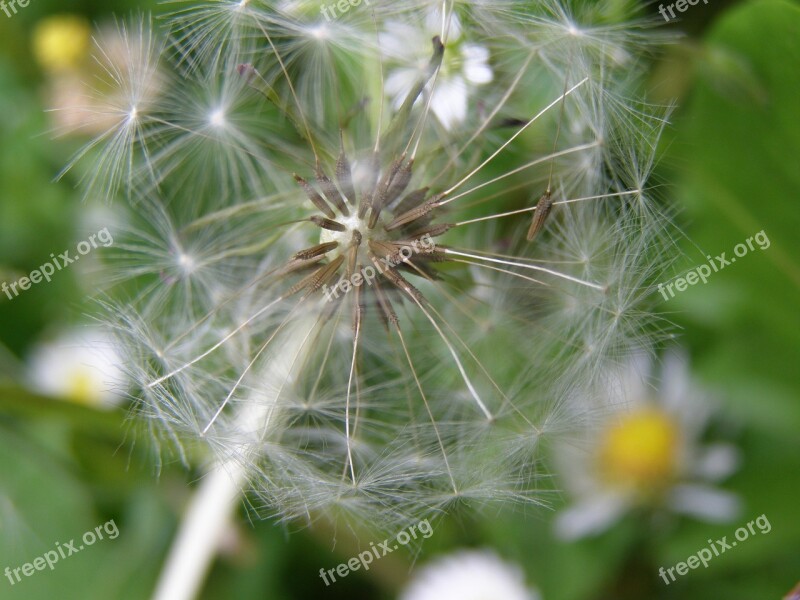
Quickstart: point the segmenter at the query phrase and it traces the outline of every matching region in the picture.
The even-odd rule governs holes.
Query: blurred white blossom
[[[507,563],[491,551],[464,551],[434,560],[420,569],[400,596],[400,600],[539,600],[540,595],[526,586],[524,574],[518,566]]]
[[[100,408],[113,406],[121,402],[125,396],[125,378],[121,363],[121,357],[114,338],[98,327],[71,329],[53,340],[36,345],[28,361],[28,376],[31,387],[42,394]]]
[[[394,21],[389,22],[380,37],[381,50],[388,59],[401,64],[391,69],[385,82],[385,93],[391,97],[395,109],[399,108],[410,91],[425,70],[430,56],[429,48],[431,36],[437,35],[446,40],[445,59],[435,81],[428,84],[424,98],[428,103],[427,94],[431,95],[430,108],[446,130],[464,122],[468,113],[468,101],[478,86],[490,83],[493,79],[493,72],[489,63],[490,55],[488,47],[466,41],[459,17],[454,14],[450,20],[443,19],[442,10],[429,10],[422,28],[419,24]]]
[[[555,456],[555,462],[561,479],[574,502],[559,514],[556,521],[557,532],[563,538],[572,539],[602,532],[631,510],[642,506],[670,511],[712,522],[726,522],[736,517],[739,509],[738,497],[713,485],[736,470],[739,455],[734,446],[722,443],[704,443],[702,439],[714,410],[714,402],[710,396],[691,382],[686,356],[675,351],[666,355],[655,386],[652,361],[640,354],[621,368],[607,370],[605,385],[594,396],[575,399],[585,405],[597,404],[605,414],[600,424],[593,423],[583,447],[560,441]]]

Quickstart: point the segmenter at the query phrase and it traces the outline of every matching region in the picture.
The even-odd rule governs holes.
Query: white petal
[[[597,477],[598,473],[595,455],[596,449],[596,442],[584,440],[562,441],[554,444],[552,456],[556,471],[559,475],[560,484],[572,497],[587,498],[603,492],[607,488]]]
[[[700,388],[693,384],[689,367],[689,359],[687,354],[683,349],[673,348],[664,358],[661,370],[661,382],[659,391],[662,403],[669,412],[681,422],[686,436],[691,439],[699,439],[705,429],[714,409],[713,399]]]
[[[466,61],[471,61],[486,64],[489,60],[490,54],[488,49],[483,46],[475,44],[463,44],[462,52]]]
[[[631,408],[642,406],[655,394],[650,381],[653,370],[652,358],[647,353],[640,353],[632,356],[628,363],[620,373],[618,393],[621,401]]]
[[[690,400],[692,393],[687,354],[682,350],[674,349],[665,355],[661,369],[661,380],[660,393],[666,406],[670,407],[679,412],[690,410]]]
[[[479,85],[491,82],[493,78],[493,74],[492,70],[488,64],[489,58],[489,52],[485,47],[472,44],[465,44],[462,50],[464,61],[464,73],[468,81],[474,84]]]
[[[462,33],[462,28],[458,16],[451,12],[446,13],[449,18],[449,24],[444,21],[445,34],[448,42],[452,43],[460,38]],[[426,31],[433,35],[441,35],[443,28],[443,20],[441,11],[438,8],[428,13],[425,20],[425,25]]]
[[[628,509],[628,502],[623,496],[613,493],[605,493],[582,501],[575,505],[564,510],[556,516],[555,527],[556,535],[565,540],[572,540],[599,533],[605,530],[623,514]]]
[[[476,85],[480,85],[488,83],[493,80],[493,72],[490,67],[484,64],[466,63],[465,65],[464,72],[467,80]]]
[[[713,444],[703,449],[695,460],[693,468],[695,476],[712,481],[718,481],[727,477],[737,470],[740,460],[740,454],[737,448],[728,444]]]
[[[426,47],[426,37],[420,30],[405,23],[394,21],[386,23],[386,30],[378,35],[378,41],[383,57],[398,60],[403,60],[407,61],[414,58],[424,49],[423,54],[428,52],[429,40]]]
[[[668,501],[671,508],[676,512],[692,516],[701,520],[717,523],[729,522],[739,514],[741,507],[740,499],[735,494],[707,486],[686,484],[674,487]]]
[[[449,130],[455,125],[464,121],[467,115],[467,89],[465,81],[460,77],[454,77],[447,81],[441,81],[437,83],[431,104],[431,109],[437,117],[445,129]]]
[[[384,92],[388,97],[392,99],[392,104],[395,110],[399,109],[402,104],[418,79],[418,71],[414,69],[399,69],[392,72],[386,79],[384,86]]]

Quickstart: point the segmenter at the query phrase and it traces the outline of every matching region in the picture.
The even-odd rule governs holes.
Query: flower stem
[[[252,455],[266,436],[273,436],[280,427],[279,398],[284,391],[291,386],[311,346],[308,342],[314,330],[316,319],[307,318],[287,327],[283,335],[274,339],[273,350],[265,359],[254,380],[262,383],[259,389],[251,392],[233,419],[232,426],[241,441],[230,448],[227,457],[217,462],[205,477],[190,503],[169,553],[154,593],[152,600],[192,600],[197,597],[219,547],[221,539],[230,523],[248,479],[247,465],[252,463]],[[225,431],[226,437],[231,438],[231,432]]]

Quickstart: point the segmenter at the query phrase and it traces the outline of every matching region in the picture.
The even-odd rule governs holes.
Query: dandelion
[[[727,522],[736,516],[740,502],[734,495],[710,485],[731,474],[736,469],[737,453],[733,447],[722,443],[703,445],[701,439],[712,413],[709,397],[690,383],[685,357],[672,353],[666,358],[660,376],[660,386],[657,390],[650,387],[650,363],[642,357],[631,361],[625,368],[611,374],[601,402],[610,409],[604,423],[591,432],[589,453],[582,453],[577,448],[564,445],[556,455],[565,484],[575,497],[575,504],[560,514],[556,523],[560,536],[570,539],[598,533],[608,528],[628,511],[638,507],[669,510],[711,522]]]
[[[523,574],[519,568],[505,562],[492,552],[484,551],[466,551],[443,557],[423,567],[400,596],[401,600],[480,600],[488,598],[499,598],[505,600],[537,600],[540,596],[525,586]]]
[[[156,597],[185,598],[196,589],[239,492],[249,489],[260,498],[259,512],[288,521],[328,519],[394,531],[426,513],[501,501],[538,503],[538,445],[544,437],[563,430],[573,415],[564,403],[563,380],[591,381],[598,365],[652,339],[653,325],[646,308],[649,287],[663,266],[663,224],[647,183],[664,112],[627,102],[619,65],[604,63],[606,55],[580,51],[585,41],[547,20],[543,28],[574,42],[571,61],[549,57],[526,21],[511,18],[513,3],[439,3],[440,29],[425,42],[426,56],[399,102],[387,100],[393,62],[380,38],[397,23],[420,24],[432,14],[430,4],[405,2],[355,11],[320,30],[320,16],[294,2],[268,6],[217,1],[184,5],[171,17],[172,40],[164,43],[149,31],[141,33],[147,47],[178,48],[150,106],[136,104],[135,133],[114,128],[109,136],[127,135],[125,147],[109,144],[93,182],[107,181],[107,193],[129,192],[130,226],[116,241],[117,258],[104,305],[125,354],[124,363],[140,390],[136,411],[152,425],[158,444],[205,443],[214,466],[192,505]],[[460,103],[448,122],[465,117],[451,132],[435,125],[438,90],[453,73],[454,60],[484,84],[482,101]],[[546,189],[549,213],[532,242],[525,239]],[[606,42],[634,52],[642,40],[617,35]],[[500,22],[509,34],[500,40],[486,32]],[[622,167],[645,150],[635,169]],[[490,14],[480,25],[469,15]]]

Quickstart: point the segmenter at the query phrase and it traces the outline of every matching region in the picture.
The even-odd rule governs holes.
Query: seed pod
[[[295,259],[302,260],[307,260],[326,254],[339,246],[339,242],[331,241],[333,242],[322,243],[298,252],[294,256]]]
[[[321,195],[304,179],[295,173],[293,177],[301,187],[311,202],[330,219],[334,219],[336,215]]]
[[[315,176],[325,198],[339,210],[342,215],[349,216],[350,212],[343,199],[338,189],[331,179],[318,167],[317,168]]]
[[[336,221],[324,217],[316,216],[311,216],[308,220],[323,229],[329,230],[331,231],[342,232],[346,231],[346,227],[342,224]]]
[[[538,202],[533,217],[532,222],[527,234],[527,241],[532,241],[541,230],[543,227],[546,220],[552,209],[553,203],[551,192],[549,188],[541,197]]]

